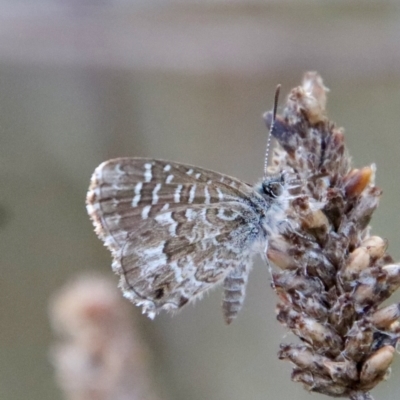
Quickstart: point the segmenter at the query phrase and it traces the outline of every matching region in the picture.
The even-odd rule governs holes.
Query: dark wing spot
[[[164,288],[161,287],[161,288],[156,289],[154,293],[154,297],[155,299],[160,300],[164,295]]]
[[[181,307],[185,305],[189,300],[189,299],[183,296],[181,296],[179,302],[179,307]]]

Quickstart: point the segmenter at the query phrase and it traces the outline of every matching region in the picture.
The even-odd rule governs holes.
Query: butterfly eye
[[[283,188],[281,183],[275,182],[264,182],[262,186],[264,193],[268,196],[272,198],[275,198],[281,195],[283,191]]]

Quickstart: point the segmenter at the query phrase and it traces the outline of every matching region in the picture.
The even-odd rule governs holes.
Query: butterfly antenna
[[[276,87],[274,99],[274,104],[272,118],[271,124],[268,136],[266,150],[265,154],[264,171],[264,179],[267,175],[268,161],[271,142],[272,134],[272,132],[274,128],[275,123],[278,104],[279,97],[281,86],[280,84]]]

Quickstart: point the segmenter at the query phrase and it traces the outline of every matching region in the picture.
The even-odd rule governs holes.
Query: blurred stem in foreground
[[[94,275],[81,275],[67,284],[54,295],[50,303],[50,322],[60,341],[51,348],[51,359],[56,371],[56,379],[68,400],[160,400],[154,389],[155,384],[149,366],[149,352],[140,337],[138,329],[134,326],[134,322],[127,303],[121,296],[114,283],[100,276]]]

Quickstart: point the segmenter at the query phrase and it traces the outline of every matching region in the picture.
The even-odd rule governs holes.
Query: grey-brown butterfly
[[[243,302],[248,275],[254,254],[260,253],[265,257],[269,238],[281,222],[288,204],[288,187],[284,174],[268,177],[266,173],[262,181],[253,186],[229,176],[198,167],[161,160],[141,158],[117,158],[103,163],[97,167],[92,177],[87,197],[87,210],[94,224],[96,232],[113,254],[113,270],[121,276],[120,286],[125,296],[142,309],[151,319],[161,310],[178,309],[218,284],[223,283],[223,311],[226,322],[230,323],[237,315]],[[279,87],[276,92],[271,130],[275,119]]]

